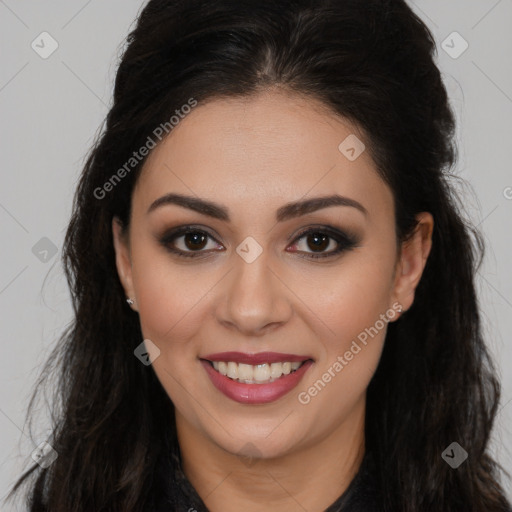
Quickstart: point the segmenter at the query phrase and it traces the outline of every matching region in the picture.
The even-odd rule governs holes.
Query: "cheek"
[[[376,253],[368,251],[364,254],[353,254],[342,262],[336,271],[334,279],[331,273],[320,279],[317,273],[315,289],[303,282],[304,290],[309,289],[308,303],[314,304],[314,309],[325,326],[319,339],[321,343],[317,368],[308,381],[306,386],[314,386],[315,389],[302,389],[311,397],[322,392],[323,396],[317,403],[332,399],[345,404],[352,402],[364,391],[377,367],[382,350],[389,321],[394,319],[397,311],[391,305],[394,259],[394,252],[384,247]],[[317,293],[322,288],[324,293]]]
[[[174,343],[191,338],[201,324],[198,320],[202,305],[206,304],[208,291],[215,285],[215,279],[213,273],[202,273],[199,280],[196,273],[191,267],[177,265],[171,261],[171,257],[161,251],[146,247],[141,244],[132,251],[133,273],[133,280],[137,301],[142,332],[144,336],[155,341],[161,350],[171,341]]]
[[[307,303],[312,305],[312,309],[324,323],[330,346],[337,348],[357,336],[360,332],[374,324],[391,306],[394,260],[394,256],[391,251],[380,251],[381,258],[376,258],[370,253],[362,254],[352,253],[349,258],[342,260],[338,267],[319,273],[304,276],[300,278],[301,295]]]
[[[389,306],[388,295],[384,287],[369,294],[361,285],[352,287],[348,284],[343,289],[344,293],[337,296],[333,294],[329,302],[324,304],[325,310],[331,312],[328,322],[331,331],[326,337],[318,338],[322,344],[320,357],[314,371],[298,390],[297,399],[305,408],[305,412],[314,416],[321,416],[326,425],[340,423],[360,401],[376,370],[380,359],[389,322],[395,315],[395,310]]]

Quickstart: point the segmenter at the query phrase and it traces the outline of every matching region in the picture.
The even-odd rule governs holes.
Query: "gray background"
[[[68,291],[59,260],[65,227],[70,214],[72,194],[85,156],[108,110],[117,61],[126,36],[143,4],[140,0],[76,1],[55,0],[51,2],[0,0],[0,34],[2,53],[0,72],[1,145],[0,232],[2,243],[0,273],[0,312],[2,323],[2,356],[0,360],[0,507],[3,512],[17,508],[2,507],[1,500],[18,475],[32,463],[30,453],[48,436],[46,412],[43,407],[33,433],[34,443],[24,422],[29,396],[42,365],[71,316]],[[506,469],[512,473],[512,345],[509,334],[512,328],[512,248],[510,222],[512,211],[512,176],[509,159],[512,113],[512,74],[510,65],[512,50],[512,0],[418,0],[410,4],[432,30],[438,45],[438,58],[458,121],[459,161],[455,171],[467,181],[460,188],[468,215],[485,235],[488,250],[484,264],[477,277],[485,329],[502,378],[503,394],[494,434],[493,451]],[[58,44],[56,51],[45,60],[31,47],[32,41],[40,53],[51,49],[51,40],[41,32],[48,32]],[[512,500],[512,484],[505,480],[508,495]],[[469,46],[461,55],[466,40]]]

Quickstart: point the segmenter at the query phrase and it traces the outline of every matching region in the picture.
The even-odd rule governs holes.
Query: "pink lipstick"
[[[296,386],[313,363],[312,357],[308,356],[270,352],[264,352],[253,354],[238,352],[224,352],[220,353],[210,354],[200,358],[202,364],[214,386],[226,396],[235,401],[246,404],[263,404],[272,402],[287,394]]]

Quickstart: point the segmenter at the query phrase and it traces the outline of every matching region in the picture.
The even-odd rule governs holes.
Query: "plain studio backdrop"
[[[86,155],[109,107],[117,62],[125,38],[144,2],[133,0],[56,0],[52,2],[0,0],[0,22],[1,56],[0,77],[1,141],[0,233],[2,241],[0,273],[0,307],[2,338],[0,365],[0,501],[21,472],[32,464],[31,452],[48,437],[47,416],[43,408],[32,436],[24,422],[28,400],[43,362],[72,317],[69,296],[60,261],[64,233],[71,210],[72,195]],[[410,4],[433,32],[438,46],[438,61],[457,117],[459,157],[455,172],[470,184],[461,189],[467,214],[485,235],[488,252],[477,278],[486,337],[499,369],[503,387],[502,400],[496,422],[492,450],[505,469],[512,473],[512,274],[510,267],[512,259],[512,174],[509,154],[512,132],[512,71],[509,60],[512,53],[512,0],[418,0]],[[505,480],[508,497],[512,499],[512,484]],[[1,512],[23,510],[14,506]]]

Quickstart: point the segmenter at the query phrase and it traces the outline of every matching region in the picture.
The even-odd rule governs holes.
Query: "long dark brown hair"
[[[415,227],[415,213],[428,210],[434,217],[433,247],[411,309],[397,322],[390,324],[381,360],[367,392],[366,444],[375,456],[383,510],[391,512],[504,512],[508,506],[499,482],[501,469],[487,451],[501,389],[482,336],[474,277],[482,256],[481,236],[465,221],[451,182],[456,157],[454,119],[435,59],[436,46],[430,31],[402,0],[150,0],[140,13],[136,27],[131,31],[117,72],[113,102],[102,131],[88,157],[74,198],[73,213],[65,238],[63,260],[73,299],[74,321],[55,347],[30,402],[27,418],[48,375],[58,375],[50,443],[59,456],[46,470],[35,464],[19,478],[9,497],[31,481],[27,502],[30,511],[65,512],[117,511],[130,512],[150,510],[152,481],[165,438],[176,440],[173,405],[150,367],[143,366],[133,353],[142,340],[138,315],[128,308],[115,266],[111,221],[116,215],[128,226],[132,191],[145,158],[128,170],[104,196],[98,192],[163,123],[191,99],[201,102],[220,97],[248,96],[274,86],[322,101],[329,109],[361,127],[380,175],[394,193],[397,241],[403,241]],[[468,460],[453,470],[440,455],[454,441],[468,452]]]

